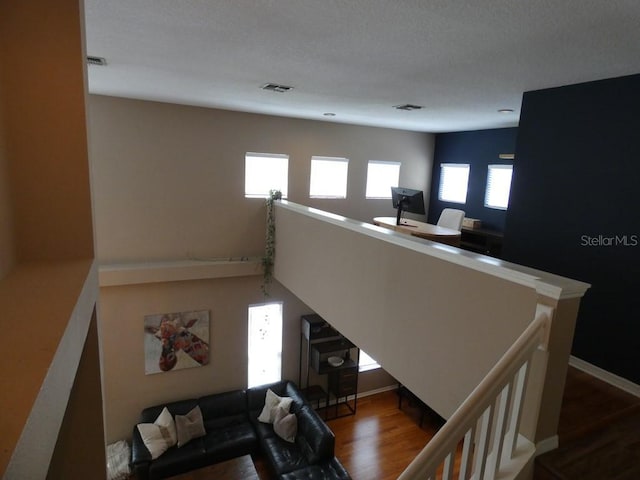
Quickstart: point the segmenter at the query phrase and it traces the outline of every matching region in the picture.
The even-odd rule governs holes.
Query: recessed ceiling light
[[[293,89],[293,87],[272,83],[267,83],[263,85],[260,87],[264,90],[275,91],[273,92],[283,93],[287,92]]]
[[[416,110],[418,110],[423,108],[425,107],[417,105],[411,104],[404,104],[402,105],[396,105],[392,107],[399,110],[411,111]]]
[[[331,112],[330,112],[323,113],[323,116],[329,117],[333,117],[337,115],[336,114]]]
[[[87,63],[90,65],[102,66],[106,66],[107,63],[105,58],[101,57],[93,56],[87,56]]]
[[[498,113],[507,114],[512,113],[515,111],[512,109],[504,108],[505,109],[500,109],[499,108]]]

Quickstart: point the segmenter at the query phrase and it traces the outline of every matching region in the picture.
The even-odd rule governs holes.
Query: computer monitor
[[[425,214],[423,193],[421,190],[417,190],[401,187],[391,187],[392,199],[393,207],[397,209],[396,225],[401,225],[401,217],[403,212],[407,212],[417,214]]]

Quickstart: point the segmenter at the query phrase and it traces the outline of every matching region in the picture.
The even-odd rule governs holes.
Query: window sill
[[[369,364],[367,365],[363,365],[359,366],[359,373],[361,373],[378,369],[381,369],[381,366],[378,364]]]

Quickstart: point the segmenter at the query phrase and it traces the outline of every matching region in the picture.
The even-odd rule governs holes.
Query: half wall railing
[[[534,320],[522,334],[400,476],[399,480],[430,479],[487,480],[499,478],[518,478],[524,469],[530,467],[535,448],[534,444],[519,433],[520,424],[525,398],[529,398],[535,404],[528,404],[526,408],[533,408],[537,415],[540,405],[540,395],[526,397],[527,386],[532,381],[531,374],[544,376],[548,352],[547,348],[552,309],[539,304]]]
[[[589,284],[421,239],[283,200],[276,203],[276,248],[274,278],[382,365],[384,369],[448,422],[402,476],[403,480],[418,478],[454,478],[481,480],[493,478],[531,479],[533,456],[557,447],[557,428],[574,328],[581,299]]]

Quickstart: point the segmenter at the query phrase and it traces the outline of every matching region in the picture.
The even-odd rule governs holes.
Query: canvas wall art
[[[206,365],[209,361],[209,311],[192,311],[185,312],[148,315],[144,316],[144,340],[145,374],[153,374]]]

